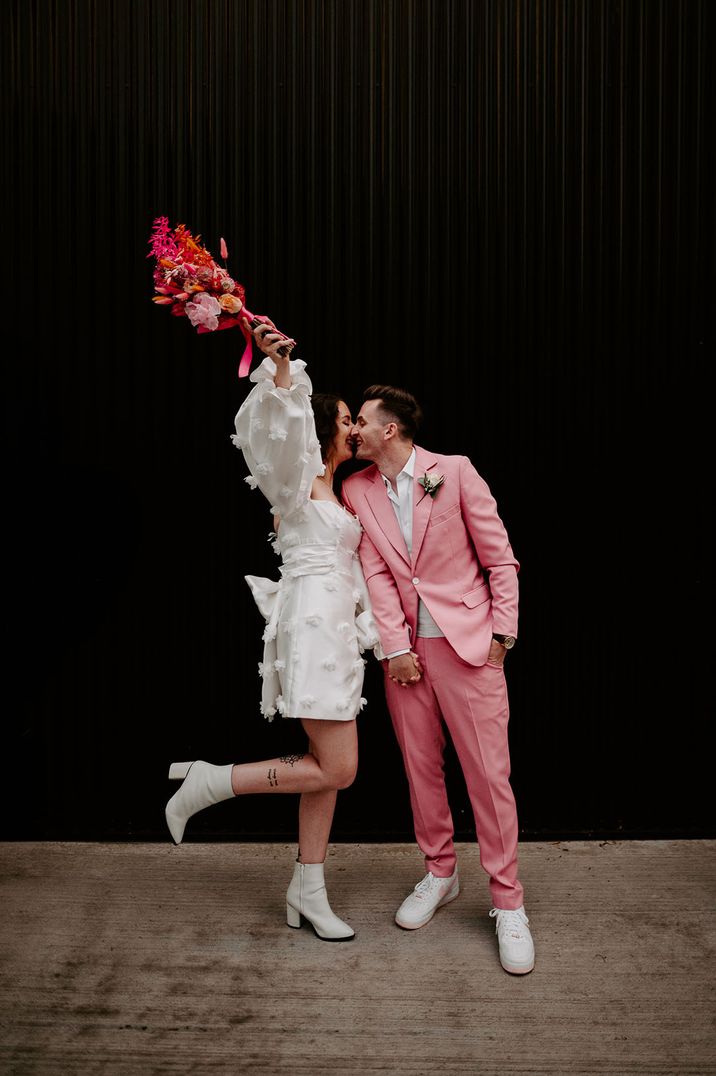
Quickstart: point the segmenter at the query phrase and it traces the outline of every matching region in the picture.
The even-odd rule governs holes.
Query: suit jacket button
[[[419,577],[415,577],[412,579],[412,583],[415,585],[419,584],[420,580]]]

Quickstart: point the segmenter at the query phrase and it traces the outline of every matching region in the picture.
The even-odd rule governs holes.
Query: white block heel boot
[[[176,844],[181,843],[187,821],[195,813],[213,804],[234,797],[231,781],[233,765],[215,766],[203,761],[182,763],[174,763],[170,766],[169,779],[183,781],[182,785],[167,804],[165,812],[168,828]]]
[[[322,940],[338,942],[352,940],[355,936],[355,931],[333,913],[328,902],[324,878],[324,864],[304,864],[296,862],[294,874],[287,892],[287,923],[290,927],[299,928],[304,919],[311,925],[317,937]]]

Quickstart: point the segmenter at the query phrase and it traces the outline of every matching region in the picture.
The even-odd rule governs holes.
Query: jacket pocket
[[[430,522],[430,527],[435,527],[455,516],[459,514],[461,510],[460,504],[455,504],[449,509],[437,515],[432,515]]]
[[[487,582],[483,582],[480,586],[463,595],[461,599],[464,604],[469,608],[474,608],[482,604],[491,597],[490,591]]]

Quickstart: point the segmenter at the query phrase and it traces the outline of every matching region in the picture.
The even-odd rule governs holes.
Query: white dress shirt
[[[404,467],[396,478],[397,494],[389,479],[381,473],[387,491],[388,497],[392,504],[410,557],[412,556],[413,503],[414,478],[416,455],[414,447]],[[444,633],[439,628],[422,599],[419,598],[417,632],[417,637],[430,638],[444,637]],[[410,652],[408,648],[386,655],[388,659]]]

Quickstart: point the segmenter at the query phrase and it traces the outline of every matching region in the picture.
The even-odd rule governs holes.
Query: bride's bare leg
[[[232,768],[231,782],[234,795],[269,792],[286,793],[321,793],[347,787],[354,779],[357,763],[357,738],[355,721],[345,722],[302,719],[303,726],[308,734],[311,750],[304,754],[291,754],[259,762],[236,765]]]
[[[316,792],[304,792],[301,796],[299,808],[299,862],[313,864],[324,862],[334,814],[338,788],[346,788],[355,777],[358,753],[357,735],[355,721],[348,723],[335,723],[339,727],[329,730],[326,736],[326,722],[304,719],[303,724],[309,738],[309,750],[319,761],[328,755],[332,765],[338,768],[342,779],[336,787]]]
[[[327,790],[322,792],[309,792],[301,794],[299,808],[299,848],[298,861],[304,863],[324,863],[337,799],[337,790]]]

